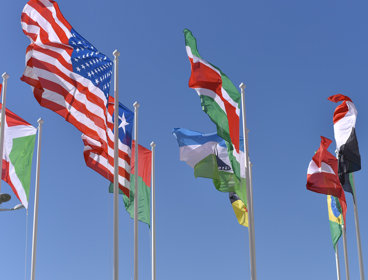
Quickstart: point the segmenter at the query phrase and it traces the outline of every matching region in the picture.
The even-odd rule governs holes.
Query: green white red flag
[[[25,208],[28,208],[28,202],[30,187],[31,169],[37,129],[9,110],[7,108],[5,117],[6,121],[4,131],[4,145],[2,163],[2,179],[9,184],[15,194]],[[0,108],[3,106],[0,103]]]
[[[229,156],[235,176],[240,177],[239,126],[240,106],[241,98],[240,93],[231,81],[220,69],[201,58],[197,49],[197,42],[190,30],[186,29],[184,31],[186,48],[187,54],[191,64],[191,75],[189,81],[189,87],[195,89],[200,97],[203,111],[207,113],[210,118],[217,126],[217,134],[228,142],[228,148]]]

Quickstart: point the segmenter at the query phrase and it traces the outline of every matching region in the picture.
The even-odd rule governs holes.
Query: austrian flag
[[[343,211],[344,221],[345,219],[346,207],[346,202],[345,195],[338,176],[338,164],[337,160],[328,150],[328,148],[332,142],[330,139],[321,136],[321,142],[319,148],[313,157],[308,167],[307,176],[307,184],[306,186],[308,190],[319,193],[334,196],[338,198],[342,207]]]

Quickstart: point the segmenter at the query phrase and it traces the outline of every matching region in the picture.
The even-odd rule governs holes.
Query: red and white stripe
[[[56,2],[49,0],[30,0],[25,6],[22,13],[21,20],[23,31],[29,38],[31,42],[27,48],[26,57],[26,67],[23,75],[21,79],[33,87],[34,96],[40,104],[42,106],[52,110],[60,115],[75,126],[83,133],[87,136],[99,142],[101,146],[106,146],[107,142],[106,129],[106,108],[107,100],[102,90],[94,85],[91,81],[74,72],[72,67],[71,56],[73,49],[69,44],[71,26],[63,17]]]
[[[82,139],[84,143],[84,157],[87,165],[111,182],[114,180],[114,144],[113,121],[112,117],[114,112],[114,98],[110,96],[109,99],[107,119],[107,128],[108,142],[107,149],[103,148],[100,143],[85,135],[82,135]],[[127,145],[123,144],[119,138],[119,188],[129,197],[131,162],[131,148]]]
[[[339,151],[341,146],[345,144],[351,135],[352,133],[352,129],[355,128],[356,120],[358,113],[355,106],[350,98],[341,94],[337,94],[329,97],[328,100],[336,103],[342,101],[344,102],[338,106],[337,106],[334,112],[333,119],[334,127],[334,131],[337,148]]]

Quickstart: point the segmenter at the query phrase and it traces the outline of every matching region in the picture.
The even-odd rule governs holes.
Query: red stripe
[[[27,53],[30,50],[34,50],[47,55],[54,58],[59,62],[68,70],[71,72],[73,72],[73,67],[71,63],[65,60],[65,59],[60,53],[53,51],[49,49],[43,48],[41,46],[34,44],[32,44],[30,49],[27,49]],[[67,49],[68,48],[63,48],[62,50],[66,51]],[[49,60],[52,61],[52,59]],[[60,49],[62,48],[58,48]]]
[[[152,152],[144,147],[140,145],[138,145],[138,173],[139,177],[141,177],[146,185],[146,186],[150,187],[151,185],[151,180],[152,156]],[[131,174],[135,174],[135,142],[133,139],[132,144],[132,159],[131,170]]]
[[[16,189],[12,183],[12,182],[9,175],[9,162],[5,161],[7,160],[2,159],[2,180],[9,184],[9,185],[12,189],[14,193],[20,202],[22,202],[20,198]]]
[[[193,63],[193,59],[189,58],[191,65],[191,75],[189,81],[189,88],[203,88],[208,89],[216,93],[224,103],[226,113],[228,120],[229,132],[232,144],[233,144],[237,152],[239,152],[239,117],[236,112],[236,108],[223,97],[221,89],[222,89],[222,77],[215,71],[211,68],[204,64],[200,62]]]
[[[100,138],[96,131],[94,131],[71,115],[65,107],[46,99],[42,98],[42,94],[44,91],[40,84],[38,80],[35,80],[25,76],[21,76],[21,80],[29,84],[34,87],[33,92],[36,99],[41,106],[49,109],[62,116],[65,120],[69,122],[73,125],[79,130],[83,133],[96,140],[100,142],[103,146],[107,145],[104,140]]]
[[[333,123],[335,124],[340,120],[345,117],[346,113],[347,114],[349,110],[347,103],[345,102],[348,101],[352,102],[352,100],[347,96],[340,94],[335,95],[331,96],[327,99],[329,100],[336,103],[342,101],[343,101],[343,103],[336,107],[333,117]]]
[[[65,25],[64,26],[68,28],[69,31],[70,29],[71,31],[72,27],[69,23],[64,17],[61,12],[57,3],[58,2],[52,1],[54,0],[50,0],[51,3],[53,3],[53,5],[56,11],[56,15],[60,22],[61,22]]]
[[[105,130],[106,126],[105,123],[105,119],[92,113],[87,109],[86,104],[80,102],[61,85],[43,78],[39,77],[41,87],[50,90],[59,94],[64,97],[65,101],[77,110],[83,113],[88,117],[100,128]],[[58,76],[72,84],[82,94],[88,95],[88,93],[92,95],[86,88],[79,83],[73,80],[68,77],[56,67],[49,63],[36,59],[32,57],[27,63],[28,66],[33,67],[31,66],[48,71],[57,76]],[[95,104],[105,111],[105,107],[100,104]]]
[[[6,107],[6,122],[8,126],[9,127],[21,125],[26,125],[31,126],[30,124],[20,117],[8,109]],[[2,106],[1,102],[0,105],[0,111],[2,107]],[[1,90],[1,83],[0,85],[0,92]]]
[[[28,2],[28,5],[37,10],[42,17],[49,23],[56,34],[59,38],[60,42],[64,44],[68,44],[69,43],[69,39],[66,35],[65,33],[60,26],[56,23],[50,10],[46,7],[39,1],[33,1],[33,0]]]

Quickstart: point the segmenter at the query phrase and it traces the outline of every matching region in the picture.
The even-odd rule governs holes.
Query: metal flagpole
[[[250,194],[250,198],[252,201],[250,205],[250,207],[252,207],[251,211],[252,215],[251,217],[252,221],[253,241],[253,245],[255,249],[255,238],[254,221],[254,217],[253,200],[253,191],[252,174],[252,167],[253,165],[250,160],[248,155],[250,173],[250,177],[249,175],[250,181],[250,188],[249,186]]]
[[[361,246],[360,229],[358,212],[357,205],[356,193],[354,175],[353,177],[353,172],[352,174],[353,180],[353,184],[354,194],[353,192],[354,200],[354,214],[356,233],[357,243],[359,260],[360,276],[360,280],[364,280],[364,274],[363,259]]]
[[[254,228],[253,220],[254,222],[253,213],[253,204],[250,179],[251,173],[249,163],[249,156],[248,149],[249,151],[248,140],[248,133],[246,125],[246,120],[245,97],[245,84],[241,83],[239,87],[241,89],[242,111],[242,119],[243,137],[245,153],[245,157],[246,179],[246,186],[248,213],[248,220],[249,242],[250,257],[251,275],[251,280],[256,280],[256,265],[255,248]]]
[[[119,204],[118,200],[119,190],[118,182],[119,182],[119,149],[118,145],[119,139],[118,127],[119,119],[119,108],[118,77],[118,58],[120,54],[118,50],[113,51],[114,59],[114,184],[113,207],[113,259],[113,280],[119,280],[119,213],[118,208]]]
[[[137,101],[133,104],[134,108],[134,128],[135,150],[135,174],[134,178],[135,178],[134,186],[135,184],[134,203],[134,280],[138,280],[138,198],[139,200],[138,193],[138,148],[138,109],[140,105]]]
[[[35,191],[34,206],[33,227],[32,251],[31,268],[31,280],[35,280],[35,275],[36,253],[37,240],[38,218],[38,212],[39,190],[39,183],[40,163],[41,141],[43,120],[40,117],[38,120],[38,134],[37,155],[36,174]]]
[[[346,229],[344,225],[342,225],[343,240],[344,254],[345,264],[346,280],[349,280],[350,278],[348,259],[347,245],[346,236]]]
[[[9,77],[9,76],[6,72],[2,74],[3,81],[2,94],[2,103],[1,116],[0,141],[0,153],[1,157],[0,164],[0,170],[2,170],[2,162],[4,138],[5,119],[6,103],[7,82],[7,80]],[[1,192],[1,183],[2,181],[0,177],[0,179],[0,194]]]
[[[152,252],[151,260],[152,262],[151,266],[152,272],[152,280],[156,280],[156,235],[155,214],[155,149],[156,145],[155,142],[151,142],[150,147],[151,145],[152,156],[151,177],[151,224],[151,232]]]
[[[340,272],[339,255],[338,252],[338,244],[336,244],[335,257],[336,263],[337,279],[338,280],[340,280],[341,279]]]

